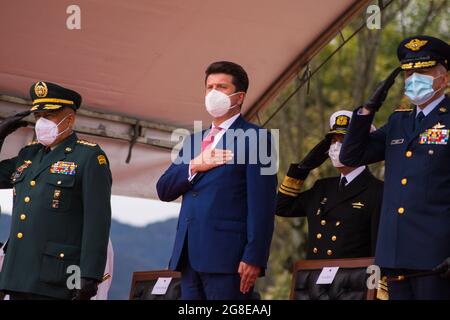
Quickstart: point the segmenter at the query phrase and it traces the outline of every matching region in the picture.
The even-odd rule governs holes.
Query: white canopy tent
[[[192,129],[194,120],[202,120],[205,127],[209,124],[209,118],[203,107],[204,85],[204,71],[209,63],[219,60],[229,60],[240,64],[249,72],[250,86],[243,113],[249,119],[254,118],[258,111],[267,106],[283,86],[327,43],[339,32],[349,19],[365,7],[367,0],[320,0],[310,1],[288,0],[231,0],[224,2],[201,0],[128,0],[78,0],[77,4],[81,10],[81,30],[70,30],[65,26],[69,14],[65,11],[73,2],[66,0],[46,0],[42,1],[11,1],[2,3],[0,9],[0,31],[2,44],[0,52],[0,118],[29,108],[28,91],[31,84],[39,80],[54,82],[78,91],[84,97],[76,128],[85,139],[99,143],[110,158],[114,181],[113,194],[156,199],[156,181],[170,162],[171,133],[174,128],[181,127]],[[6,139],[1,155],[2,159],[16,155],[19,149],[34,138],[31,126],[18,131]],[[130,143],[135,138],[130,164],[126,164]]]

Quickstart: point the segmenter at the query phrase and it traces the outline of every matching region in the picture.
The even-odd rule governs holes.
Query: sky
[[[180,207],[180,203],[173,202],[169,203],[148,199],[135,198],[122,196],[114,196],[113,194],[111,203],[112,205],[112,218],[121,223],[139,227],[143,227],[149,224],[166,220],[171,218],[178,217]],[[7,214],[11,215],[12,207],[12,189],[0,190],[0,200],[1,214]]]

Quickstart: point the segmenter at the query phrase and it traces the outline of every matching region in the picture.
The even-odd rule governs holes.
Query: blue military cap
[[[74,91],[50,82],[39,81],[30,86],[30,96],[32,100],[32,105],[31,112],[39,112],[43,111],[48,112],[59,110],[65,107],[70,107],[75,111],[81,106],[82,98],[80,94]]]
[[[450,45],[444,41],[434,37],[423,35],[418,35],[404,39],[399,45],[397,51],[397,56],[401,63],[401,68],[404,70],[409,70],[427,68],[433,67],[440,63],[449,71],[450,53]]]

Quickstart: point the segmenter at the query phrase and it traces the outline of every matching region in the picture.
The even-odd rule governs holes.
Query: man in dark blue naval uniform
[[[105,268],[111,216],[110,200],[112,179],[108,161],[104,153],[98,145],[78,139],[73,129],[77,110],[81,103],[81,96],[76,92],[48,82],[38,82],[29,89],[33,104],[31,110],[8,118],[0,123],[0,143],[17,128],[26,124],[20,119],[32,112],[37,120],[35,128],[37,140],[19,151],[18,156],[0,162],[0,188],[13,188],[14,199],[10,237],[2,270],[0,274],[0,289],[9,294],[12,299],[88,299],[96,294],[98,284],[102,281]],[[70,274],[81,276],[79,290],[74,290],[66,284],[66,280]],[[70,273],[69,266],[79,266],[79,274]]]
[[[385,160],[385,179],[382,211],[380,221],[376,253],[376,264],[380,266],[388,279],[389,299],[450,299],[450,279],[444,278],[449,276],[450,234],[450,98],[444,94],[449,78],[450,46],[442,40],[427,36],[414,36],[404,40],[399,44],[397,53],[401,64],[376,90],[372,97],[361,107],[355,110],[349,130],[344,140],[340,159],[345,165],[354,166]],[[368,129],[385,98],[396,77],[403,69],[405,77],[405,94],[415,107],[411,110],[399,110],[391,115],[386,125],[370,134]],[[436,274],[430,274],[433,269]]]

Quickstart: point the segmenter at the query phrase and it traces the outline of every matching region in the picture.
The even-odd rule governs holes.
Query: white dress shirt
[[[417,105],[416,112],[416,116],[421,112],[423,113],[425,117],[436,108],[438,104],[444,100],[445,96],[446,95],[442,95],[441,97],[435,100],[428,105],[423,109],[420,109]]]
[[[341,174],[340,180],[341,179],[344,177],[345,177],[347,181],[345,185],[346,186],[348,185],[358,176],[365,170],[366,166],[362,166],[358,167],[346,175]]]

